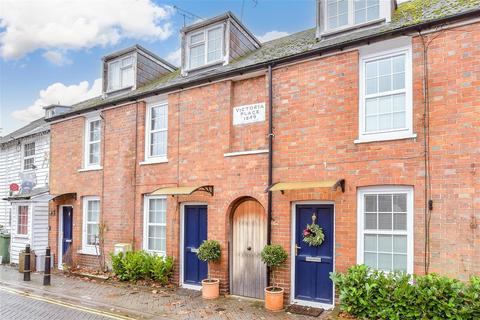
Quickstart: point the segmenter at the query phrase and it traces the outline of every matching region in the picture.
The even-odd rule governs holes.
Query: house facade
[[[178,70],[139,45],[104,58],[104,95],[75,105],[68,112],[48,118],[51,125],[51,194],[59,195],[50,204],[50,244],[56,253],[56,262],[60,267],[67,252],[75,265],[96,267],[99,254],[113,252],[115,244],[130,243],[134,249],[175,257],[174,283],[195,290],[206,275],[206,266],[194,255],[204,239],[216,239],[222,244],[221,262],[212,265],[212,276],[219,278],[223,292],[262,299],[268,272],[260,260],[260,252],[266,243],[281,244],[290,255],[286,265],[279,270],[278,284],[285,288],[289,302],[330,308],[334,303],[334,289],[328,273],[345,270],[358,262],[385,271],[399,270],[412,273],[436,272],[463,279],[480,271],[479,208],[480,113],[479,76],[480,2],[441,1],[419,10],[409,2],[398,5],[393,1],[317,1],[318,27],[261,44],[231,12],[182,29],[182,65]],[[309,246],[304,240],[304,229],[313,223],[321,227],[326,238],[320,246]],[[150,69],[138,66],[143,56],[156,73],[152,82],[139,82]]]

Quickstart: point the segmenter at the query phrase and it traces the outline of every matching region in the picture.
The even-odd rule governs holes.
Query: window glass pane
[[[207,35],[208,39],[208,44],[207,48],[208,52],[207,57],[207,62],[210,62],[218,60],[221,58],[221,53],[222,49],[221,47],[222,29],[220,28],[215,28],[217,29],[209,30]]]
[[[88,146],[90,146],[89,157],[89,165],[98,164],[100,163],[100,144],[98,141],[97,143],[93,143]]]
[[[133,59],[131,56],[129,57],[125,57],[127,58],[122,59],[122,67],[126,67],[132,65]]]
[[[328,1],[327,6],[327,14],[328,28],[330,29],[340,27],[348,24],[348,0],[334,0],[332,1]]]
[[[398,94],[393,96],[393,110],[394,112],[401,111],[405,111],[405,94]]]
[[[34,169],[35,165],[34,164],[34,158],[32,157],[30,158],[24,159],[24,168],[25,170]]]
[[[391,96],[384,96],[386,97],[381,97],[377,100],[379,101],[378,105],[379,105],[378,109],[378,113],[382,114],[391,113],[392,111],[392,100]]]
[[[122,80],[122,88],[133,86],[134,82],[134,77],[133,66],[131,66],[122,69],[121,82]]]
[[[391,75],[387,75],[385,76],[380,76],[378,79],[378,92],[382,92],[391,91],[392,85],[392,77]]]
[[[398,253],[407,253],[407,236],[403,236],[395,235],[393,238],[393,252]]]
[[[194,47],[190,48],[190,67],[193,68],[200,66],[204,64],[205,64],[205,46],[203,43],[202,45],[198,45]]]
[[[407,256],[405,255],[401,255],[395,254],[393,257],[393,270],[403,271],[406,272],[407,270]]]
[[[406,212],[407,210],[407,195],[403,193],[404,194],[394,194],[393,197],[393,211],[396,212]]]
[[[390,194],[382,194],[378,195],[378,201],[379,211],[382,212],[392,212],[392,195]]]
[[[375,116],[368,116],[366,117],[366,121],[365,128],[366,132],[377,131],[378,129],[378,116],[374,115]]]
[[[377,196],[375,195],[366,195],[365,198],[365,208],[366,212],[376,212],[377,210]]]
[[[100,139],[100,120],[98,120],[90,122],[90,141],[99,141]]]
[[[202,32],[200,33],[196,33],[198,34],[191,35],[190,39],[190,43],[192,44],[196,44],[200,42],[204,41],[204,33]]]
[[[405,72],[405,55],[401,55],[392,58],[393,70],[394,73]]]
[[[149,223],[166,223],[166,214],[164,204],[162,203],[166,201],[162,199],[149,199]]]
[[[391,128],[392,128],[392,114],[380,114],[378,118],[379,123],[378,128],[379,126],[379,130],[387,130]]]
[[[24,156],[26,156],[26,157],[35,155],[35,143],[33,142],[34,143],[29,143],[24,145]]]
[[[377,229],[377,214],[375,213],[365,213],[365,229]]]
[[[159,132],[155,132],[151,134],[151,138],[150,153],[151,156],[163,156],[167,154],[167,132],[163,131]]]
[[[379,213],[378,216],[378,229],[385,230],[392,230],[392,213]]]
[[[367,10],[367,15],[366,19],[367,21],[371,21],[379,18],[379,6],[377,5],[370,7]],[[378,0],[377,0],[377,4],[378,2]],[[370,0],[369,2],[371,2]]]
[[[365,18],[366,14],[366,10],[364,9],[356,11],[355,12],[355,23],[358,24],[366,22]]]
[[[405,74],[403,73],[395,73],[397,74],[393,74],[393,90],[397,90],[404,89],[405,87]]]
[[[378,269],[386,271],[391,271],[392,269],[392,254],[379,253],[378,256]]]
[[[378,93],[378,79],[376,78],[372,78],[374,79],[367,79],[366,82],[366,94],[373,94]]]
[[[365,235],[364,240],[364,250],[367,251],[371,251],[376,252],[377,250],[377,236],[375,235]]]
[[[364,264],[369,267],[373,268],[377,268],[377,254],[375,253],[365,253],[364,256]]]
[[[113,90],[120,88],[120,61],[118,61],[109,64],[109,88]]]
[[[392,236],[390,235],[378,235],[378,251],[380,252],[384,252],[391,253],[392,251]]]
[[[98,224],[87,224],[87,244],[89,245],[93,245],[98,244],[98,237],[99,233]]]
[[[151,130],[167,129],[167,110],[166,106],[159,106],[151,108]]]
[[[394,213],[393,229],[396,230],[406,230],[407,228],[407,220],[406,213]]]

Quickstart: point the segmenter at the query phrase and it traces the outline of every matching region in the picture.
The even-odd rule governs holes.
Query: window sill
[[[206,64],[192,68],[189,68],[184,71],[186,72],[192,72],[206,68],[218,65],[223,65],[224,63],[224,59],[219,59],[219,60],[212,62],[210,62]]]
[[[321,38],[332,36],[346,32],[352,31],[366,27],[374,25],[379,24],[386,21],[385,17],[369,21],[359,24],[350,25],[343,27],[338,28],[331,30],[327,30],[319,34]]]
[[[78,172],[83,172],[94,171],[103,170],[103,166],[98,166],[94,167],[90,167],[79,169]]]
[[[93,252],[87,249],[80,249],[82,250],[78,250],[77,253],[80,254],[85,255],[98,256],[100,255],[95,252]]]
[[[109,90],[106,91],[105,94],[110,95],[110,94],[114,94],[130,90],[133,90],[134,88],[133,84],[132,86],[128,86],[121,88],[117,89]]]
[[[392,141],[396,140],[413,139],[417,138],[417,134],[413,133],[415,134],[408,134],[395,136],[385,137],[378,136],[374,136],[367,138],[361,138],[353,141],[356,144],[368,143],[373,142]]]
[[[267,150],[269,149],[259,149],[257,150],[242,151],[236,152],[224,153],[224,157],[232,157],[246,155],[262,154],[270,152]]]
[[[149,165],[153,164],[168,163],[168,159],[166,158],[159,158],[157,159],[147,159],[139,163],[139,165]]]

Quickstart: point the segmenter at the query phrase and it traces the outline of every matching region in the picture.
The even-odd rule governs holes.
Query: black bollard
[[[47,247],[46,249],[45,262],[44,272],[43,285],[50,285],[51,281],[51,251],[50,247]]]
[[[25,249],[24,268],[24,281],[29,281],[31,280],[30,275],[30,246],[31,245],[27,244]]]

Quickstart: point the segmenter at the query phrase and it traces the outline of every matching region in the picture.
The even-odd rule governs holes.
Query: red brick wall
[[[175,281],[178,281],[180,203],[198,201],[208,203],[208,237],[219,240],[222,245],[222,261],[213,267],[213,275],[221,279],[223,290],[228,289],[228,245],[231,208],[237,199],[248,195],[256,199],[266,208],[267,154],[224,157],[227,152],[266,148],[267,122],[239,127],[231,126],[232,106],[267,101],[266,81],[263,76],[237,82],[227,81],[187,90],[169,95],[168,163],[140,165],[144,158],[145,106],[143,102],[102,111],[106,128],[104,171],[78,172],[81,167],[84,118],[79,117],[52,125],[51,193],[77,192],[78,198],[74,201],[75,233],[74,246],[78,249],[81,242],[81,198],[86,195],[102,195],[102,212],[107,224],[106,249],[110,252],[116,242],[132,242],[137,250],[142,247],[143,221],[143,195],[163,186],[215,185],[215,196],[200,194],[181,197],[168,197],[167,254],[177,258]],[[374,185],[409,185],[414,187],[415,225],[415,273],[422,273],[424,266],[424,154],[422,74],[422,51],[420,39],[413,38],[414,111],[413,120],[416,139],[355,144],[358,134],[358,51],[354,50],[274,69],[274,181],[292,181],[345,178],[347,187],[345,193],[319,190],[273,193],[272,242],[282,244],[290,254],[291,205],[293,201],[310,200],[327,200],[335,202],[336,239],[335,244],[336,261],[334,270],[343,271],[356,262],[356,228],[357,188]],[[480,120],[480,23],[443,32],[431,42],[429,54],[430,68],[430,136],[432,193],[433,205],[431,231],[431,270],[464,279],[480,270],[479,210]],[[280,282],[289,292],[291,271],[285,266],[280,275]],[[54,231],[58,217],[52,216],[50,223]],[[55,230],[51,235],[51,244],[56,243]]]

